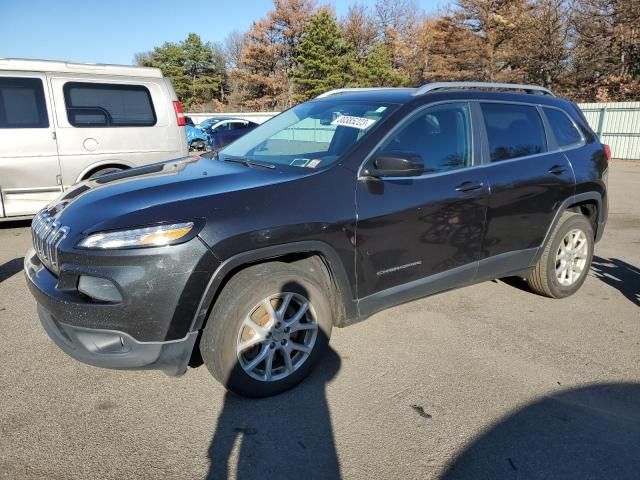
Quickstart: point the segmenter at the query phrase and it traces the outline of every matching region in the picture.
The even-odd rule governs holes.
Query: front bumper
[[[82,362],[101,367],[131,369],[160,369],[171,375],[180,375],[186,370],[198,333],[192,330],[198,304],[211,274],[217,263],[211,253],[197,237],[188,243],[165,248],[133,250],[109,255],[89,252],[66,254],[59,275],[54,275],[42,264],[34,250],[30,250],[25,257],[24,268],[28,286],[38,305],[38,313],[44,329],[52,339],[65,353]],[[122,296],[119,302],[102,302],[89,297],[78,290],[79,279],[84,276],[91,276],[110,281]]]
[[[123,332],[111,330],[84,328],[65,324],[56,320],[42,305],[38,304],[38,314],[43,328],[60,349],[73,358],[83,363],[99,367],[118,369],[159,369],[171,376],[178,376],[185,373],[199,332],[192,332],[183,339],[174,341],[162,342],[139,342],[129,335]]]

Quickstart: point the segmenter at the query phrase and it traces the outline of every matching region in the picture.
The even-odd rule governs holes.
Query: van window
[[[495,103],[482,103],[481,107],[487,131],[491,162],[506,160],[545,152],[547,148],[544,126],[536,107],[524,105]]]
[[[543,109],[554,135],[558,146],[563,147],[577,144],[582,141],[582,137],[567,114],[560,110],[552,108],[545,108]]]
[[[0,77],[0,128],[7,129],[30,128],[49,128],[49,122],[47,113],[42,80],[37,78],[11,77]]]
[[[139,85],[130,85],[70,82],[65,84],[63,89],[67,111],[67,116],[70,124],[76,127],[129,127],[152,126],[156,124],[156,117],[150,93],[146,87]]]

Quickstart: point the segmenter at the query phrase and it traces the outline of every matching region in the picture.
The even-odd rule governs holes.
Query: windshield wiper
[[[274,164],[253,160],[248,159],[240,157],[230,157],[226,156],[223,160],[229,162],[240,163],[248,167],[252,167],[255,166],[272,169],[275,169],[276,167]]]

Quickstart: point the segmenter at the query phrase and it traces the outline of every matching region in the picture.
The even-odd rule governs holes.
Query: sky
[[[187,1],[165,0],[0,0],[0,57],[49,59],[96,63],[132,64],[136,52],[148,51],[166,41],[184,40],[190,31],[200,35],[204,41],[221,41],[233,30],[246,31],[253,21],[263,17],[273,6],[272,0],[195,0]],[[334,5],[337,15],[343,15],[354,0],[322,0],[318,3]],[[418,5],[428,13],[435,11],[438,5],[446,4],[445,0],[417,0]],[[373,6],[376,0],[359,0],[359,2]]]

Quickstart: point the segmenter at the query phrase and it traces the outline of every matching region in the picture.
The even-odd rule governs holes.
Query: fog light
[[[82,275],[79,280],[78,287],[79,291],[97,301],[113,303],[118,303],[122,301],[122,297],[115,284],[108,279],[90,276]]]

